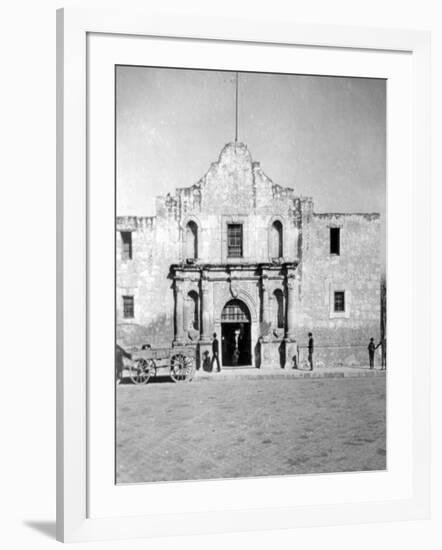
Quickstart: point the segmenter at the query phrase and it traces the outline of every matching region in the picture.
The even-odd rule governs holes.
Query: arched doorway
[[[251,319],[249,310],[245,304],[240,300],[235,299],[226,303],[222,312],[221,319],[222,353],[222,362],[224,366],[246,366],[252,364],[251,343]]]

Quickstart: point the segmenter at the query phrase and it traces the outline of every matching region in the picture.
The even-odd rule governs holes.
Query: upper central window
[[[343,291],[335,291],[334,294],[334,311],[337,312],[345,312],[345,292]]]
[[[243,257],[243,228],[242,224],[228,224],[227,229],[227,251],[228,257]]]

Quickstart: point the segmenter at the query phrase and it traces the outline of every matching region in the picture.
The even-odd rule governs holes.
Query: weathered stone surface
[[[302,343],[306,345],[306,332],[313,331],[315,341],[315,358],[326,362],[350,364],[365,364],[367,360],[367,349],[369,338],[373,337],[377,343],[380,338],[380,291],[381,271],[379,254],[380,240],[380,217],[376,214],[313,214],[309,223],[303,226],[303,242],[302,261],[300,265],[301,291],[301,306],[298,318],[298,329]],[[332,310],[333,291],[345,291],[348,312],[344,315],[336,317]],[[329,227],[341,227],[340,256],[331,256],[329,250]],[[306,358],[307,351],[305,347],[300,352],[302,360]]]
[[[296,196],[295,190],[277,185],[265,175],[244,144],[230,142],[222,150],[219,158],[198,183],[163,197],[157,197],[155,217],[118,217],[116,254],[117,270],[117,337],[122,345],[141,336],[153,346],[171,346],[174,341],[204,342],[198,355],[202,358],[205,351],[211,355],[210,336],[216,331],[222,349],[222,312],[227,302],[235,299],[244,303],[249,315],[251,363],[260,368],[284,366],[291,359],[286,354],[291,347],[283,344],[297,338],[301,363],[306,359],[308,332],[313,332],[315,341],[314,360],[351,365],[367,363],[367,347],[370,336],[379,341],[380,317],[380,222],[378,214],[319,214],[314,212],[312,198]],[[227,255],[227,224],[242,224],[243,256],[232,258]],[[330,255],[330,227],[340,227],[340,256]],[[122,230],[132,234],[132,259],[123,259]],[[122,296],[134,296],[134,318],[124,318]],[[345,311],[336,313],[333,307],[334,291],[345,291]],[[273,223],[282,224],[281,258],[274,243],[278,234]],[[188,223],[197,228],[196,236],[189,229]],[[196,247],[197,258],[187,257]],[[196,238],[196,242],[189,243],[188,238]]]

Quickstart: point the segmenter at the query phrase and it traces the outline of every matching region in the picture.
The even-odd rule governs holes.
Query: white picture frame
[[[58,114],[57,187],[58,284],[57,293],[57,539],[66,542],[199,533],[208,533],[425,518],[429,516],[429,150],[429,34],[425,32],[302,25],[287,21],[269,21],[210,18],[159,17],[129,11],[64,9],[57,12],[57,110]],[[337,498],[337,490],[347,491],[337,474],[324,481],[318,476],[304,476],[295,482],[312,495],[309,501],[291,501],[286,479],[234,480],[180,484],[141,485],[119,494],[119,501],[126,503],[120,511],[105,506],[115,495],[112,487],[104,488],[108,480],[101,480],[95,466],[98,460],[107,462],[103,472],[110,472],[114,457],[99,454],[112,440],[112,434],[97,445],[99,427],[105,439],[109,427],[96,411],[97,405],[104,410],[94,377],[95,337],[106,339],[94,329],[94,280],[98,280],[91,269],[95,239],[101,235],[96,222],[93,185],[95,162],[90,153],[90,121],[97,113],[91,111],[93,96],[88,81],[94,68],[113,64],[111,53],[102,64],[96,65],[90,50],[90,38],[119,36],[120,44],[102,50],[109,52],[124,48],[132,40],[184,41],[229,48],[231,56],[243,47],[260,45],[269,49],[296,49],[308,65],[313,62],[312,50],[331,54],[350,53],[353,60],[366,54],[376,56],[382,66],[383,56],[406,60],[396,82],[408,82],[403,108],[411,110],[404,146],[410,153],[410,161],[398,166],[409,184],[398,190],[396,178],[388,183],[389,213],[399,224],[389,226],[389,275],[403,279],[395,287],[409,298],[409,307],[402,308],[398,291],[389,295],[390,311],[408,320],[409,339],[401,346],[389,346],[389,438],[397,432],[403,436],[397,447],[404,449],[403,460],[394,461],[389,473],[394,477],[396,463],[398,472],[389,495],[360,497]],[[189,505],[185,512],[148,509],[137,503],[147,499],[163,502],[184,499],[190,486],[192,491],[220,495],[219,509]],[[348,491],[361,480],[361,495],[369,495],[370,478],[364,481],[363,474],[351,474]],[[329,483],[329,495],[326,500],[309,487]],[[400,135],[400,121],[391,120],[389,138]],[[113,219],[112,201],[103,202],[104,218]],[[245,494],[266,496],[266,504],[258,498],[253,506],[241,495]],[[329,74],[339,74],[339,64],[331,59],[328,63]],[[402,249],[395,246],[401,236],[401,218],[404,226],[402,234],[408,239]],[[388,155],[394,168],[396,151],[391,146]],[[401,357],[409,366],[400,372]],[[402,376],[405,383],[399,391],[397,382]],[[135,56],[128,46],[125,55]],[[113,353],[113,342],[109,342],[110,357]]]

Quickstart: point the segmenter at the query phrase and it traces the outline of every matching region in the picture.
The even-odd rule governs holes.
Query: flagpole
[[[238,72],[236,72],[236,90],[235,109],[235,144],[238,140]]]

